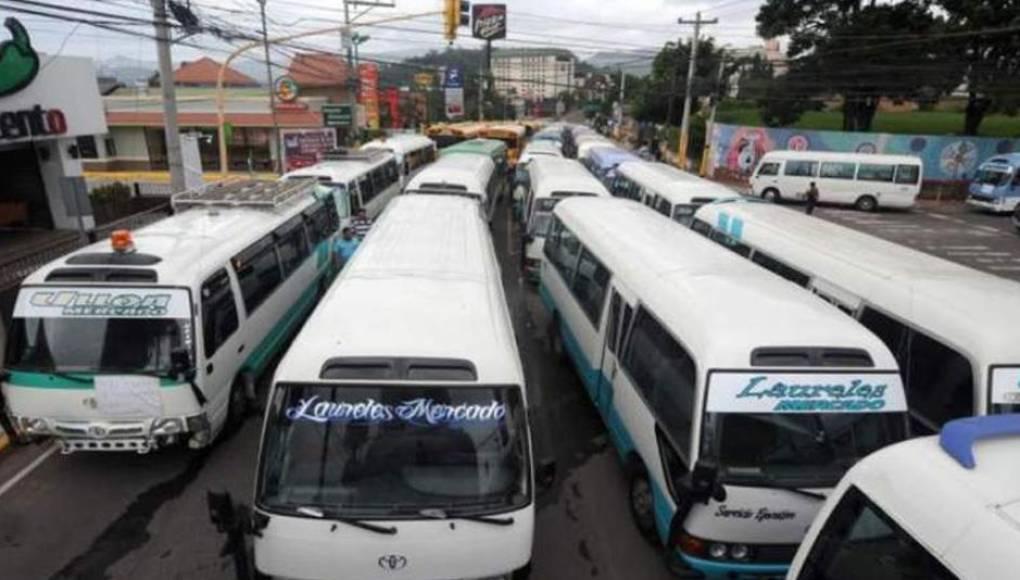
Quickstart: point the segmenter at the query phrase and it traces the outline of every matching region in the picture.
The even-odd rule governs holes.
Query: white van
[[[277,368],[267,410],[260,451],[253,520],[257,571],[275,577],[326,580],[341,577],[362,580],[397,578],[438,579],[524,578],[529,570],[535,521],[534,480],[524,377],[490,234],[473,201],[458,196],[401,196],[391,204],[316,309]]]
[[[911,440],[876,452],[852,468],[827,500],[801,546],[787,576],[788,580],[861,580],[865,579],[996,580],[1017,577],[1020,566],[1020,429],[1020,415],[958,419],[945,425],[940,435]]]
[[[361,208],[365,209],[369,218],[373,219],[381,213],[391,199],[400,193],[401,181],[397,161],[392,152],[378,150],[361,152],[347,152],[339,154],[330,154],[329,159],[313,165],[290,172],[282,176],[283,180],[299,178],[313,178],[333,190],[341,223],[344,227],[353,215]]]
[[[331,240],[337,229],[335,206],[328,197],[320,199],[313,193],[319,188],[312,179],[281,182],[230,182],[176,195],[172,200],[177,214],[134,232],[116,231],[109,240],[93,244],[45,265],[24,280],[15,304],[2,385],[10,413],[24,435],[57,438],[64,451],[147,451],[168,444],[185,440],[193,449],[209,444],[228,423],[241,421],[254,394],[254,383],[302,321],[332,277]]]
[[[818,202],[851,205],[862,211],[874,211],[881,207],[896,208],[908,208],[913,206],[920,192],[924,163],[916,156],[781,150],[766,153],[759,162],[750,180],[752,194],[772,201],[795,200],[804,201],[811,182],[815,182],[819,192]]]
[[[617,167],[616,176],[609,187],[613,195],[639,201],[667,217],[685,225],[690,225],[696,210],[702,205],[719,200],[740,198],[739,194],[726,186],[700,177],[663,163],[640,161],[623,162]]]
[[[630,509],[639,530],[679,556],[678,564],[708,577],[728,578],[783,574],[827,493],[854,462],[877,449],[903,439],[907,428],[905,397],[894,358],[882,342],[854,322],[791,285],[756,268],[644,206],[622,199],[575,198],[558,203],[544,248],[539,294],[553,317],[548,331],[553,350],[565,352],[598,410],[628,473]]]
[[[610,197],[609,193],[605,186],[580,163],[572,159],[545,157],[532,159],[528,166],[529,180],[523,204],[522,214],[524,222],[525,236],[524,260],[526,276],[537,281],[542,258],[542,247],[550,223],[553,209],[560,200],[576,196],[593,196]]]
[[[392,152],[400,169],[401,175],[406,178],[425,165],[434,161],[437,157],[437,150],[435,142],[424,135],[401,133],[370,141],[361,146],[361,151],[383,150]]]
[[[491,158],[483,155],[465,155],[444,155],[415,175],[405,187],[404,194],[427,194],[452,195],[472,198],[478,203],[483,215],[490,221],[498,201],[498,196],[504,189],[503,175],[498,172]]]
[[[915,434],[935,433],[948,420],[978,414],[1020,412],[1020,343],[1013,339],[1020,328],[1020,284],[782,207],[753,200],[707,204],[697,211],[693,228],[749,260],[809,290],[857,320],[884,341],[898,359],[905,384]]]

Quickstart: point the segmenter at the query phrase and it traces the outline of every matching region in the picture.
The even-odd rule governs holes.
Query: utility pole
[[[341,34],[342,42],[346,50],[347,68],[348,102],[350,106],[352,115],[352,122],[347,134],[348,145],[353,145],[354,141],[354,135],[357,129],[357,107],[356,88],[359,86],[357,81],[359,73],[354,63],[353,49],[354,43],[351,27],[350,11],[348,0],[343,0],[344,22],[344,28]]]
[[[707,172],[712,143],[712,137],[718,104],[723,97],[723,80],[725,64],[725,52],[721,52],[716,81],[712,97],[709,117],[706,127],[706,136],[699,169],[699,173],[703,178]]]
[[[270,47],[267,27],[266,6],[267,0],[258,0],[261,12],[261,19],[268,85],[269,101],[271,117],[273,126],[272,133],[272,141],[276,151],[276,156],[273,162],[274,171],[281,174],[283,151],[281,145],[279,125],[276,112],[275,95],[275,91],[270,54]]]
[[[687,163],[686,155],[689,136],[691,101],[692,101],[693,85],[699,41],[700,27],[704,24],[717,24],[719,19],[703,20],[699,11],[693,21],[680,18],[677,24],[693,24],[693,30],[688,71],[686,82],[686,91],[683,109],[683,117],[681,123],[681,130],[678,145],[678,165],[682,168],[686,167]]]
[[[168,168],[170,173],[172,193],[182,192],[185,188],[184,172],[177,115],[177,108],[170,45],[171,41],[165,0],[150,0],[153,9],[154,23],[163,105]],[[220,139],[224,138],[220,132]]]

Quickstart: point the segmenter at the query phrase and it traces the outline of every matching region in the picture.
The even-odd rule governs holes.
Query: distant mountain
[[[603,51],[586,58],[584,62],[596,68],[615,70],[622,68],[629,74],[643,76],[649,74],[652,68],[653,57],[646,51],[616,51],[612,52]]]
[[[97,62],[97,72],[99,76],[114,77],[120,82],[129,85],[139,82],[146,82],[158,69],[156,62],[120,56],[119,55]]]

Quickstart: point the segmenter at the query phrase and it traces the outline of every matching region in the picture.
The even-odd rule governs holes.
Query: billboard
[[[507,23],[507,13],[505,4],[472,4],[472,37],[484,40],[506,39]]]
[[[464,116],[464,88],[445,88],[445,111],[447,119],[456,119]]]
[[[317,129],[281,129],[281,138],[283,145],[283,163],[285,172],[313,165],[321,161],[325,153],[336,148],[336,131],[332,128],[321,128]]]
[[[378,66],[374,63],[363,63],[358,65],[358,70],[360,83],[359,88],[359,102],[364,106],[368,128],[377,129],[380,127],[379,110],[379,100],[378,87],[379,75]]]

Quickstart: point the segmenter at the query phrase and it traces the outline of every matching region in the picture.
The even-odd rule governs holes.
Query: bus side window
[[[814,177],[817,173],[818,162],[802,160],[790,160],[785,162],[784,175],[789,176]]]
[[[370,174],[366,174],[358,178],[358,184],[361,194],[361,201],[362,205],[368,205],[375,196],[375,190]]]
[[[268,235],[259,240],[234,257],[233,262],[239,281],[246,312],[250,316],[255,310],[279,285],[282,281],[282,274],[272,235]]]
[[[898,165],[896,171],[895,178],[895,182],[899,184],[916,184],[920,176],[920,167],[915,165]]]
[[[286,278],[298,268],[310,254],[309,244],[307,242],[303,219],[299,216],[283,224],[273,232],[276,239],[276,245],[283,271],[283,277]]]
[[[760,176],[774,176],[778,175],[779,171],[779,163],[773,162],[765,162],[759,167],[757,175]]]
[[[574,295],[590,321],[596,329],[600,327],[600,319],[608,289],[610,274],[608,269],[588,250],[584,249],[581,254],[576,273],[571,288]]]
[[[685,350],[643,307],[637,313],[633,328],[620,364],[632,379],[647,405],[676,444],[681,446],[680,452],[686,453],[690,449],[692,422],[695,405],[696,369],[693,359]]]
[[[657,200],[656,210],[661,214],[667,217],[670,217],[672,208],[668,200],[661,198]]]
[[[568,287],[570,287],[580,252],[580,243],[571,231],[563,226],[557,219],[554,224],[558,229],[557,239],[552,248],[547,252],[547,256],[560,273]]]
[[[887,580],[907,578],[924,578],[928,580],[955,580],[955,576],[912,537],[879,508],[871,502],[855,487],[851,486],[832,512],[815,541],[796,580],[853,580],[865,578],[877,580]]]
[[[350,207],[350,215],[355,215],[363,205],[360,192],[358,187],[354,181],[347,183],[347,189],[349,193]]]
[[[314,246],[326,239],[334,233],[338,226],[338,218],[335,206],[332,199],[320,202],[310,211],[306,211],[304,217],[311,245]]]
[[[621,305],[621,299],[619,294],[613,290],[610,303],[609,317],[607,321],[606,338],[606,342],[607,348],[610,352],[615,354],[617,351],[617,342],[619,334],[619,321]]]
[[[692,223],[692,229],[696,232],[706,237],[707,238],[711,239],[712,233],[714,229],[706,222],[700,219],[695,218]]]
[[[206,359],[211,359],[218,349],[237,329],[239,325],[238,313],[228,274],[225,269],[221,269],[206,280],[201,287],[201,298],[204,351]]]
[[[809,280],[809,276],[785,263],[759,251],[755,250],[751,258],[753,262],[758,264],[770,271],[802,287],[807,287]]]

